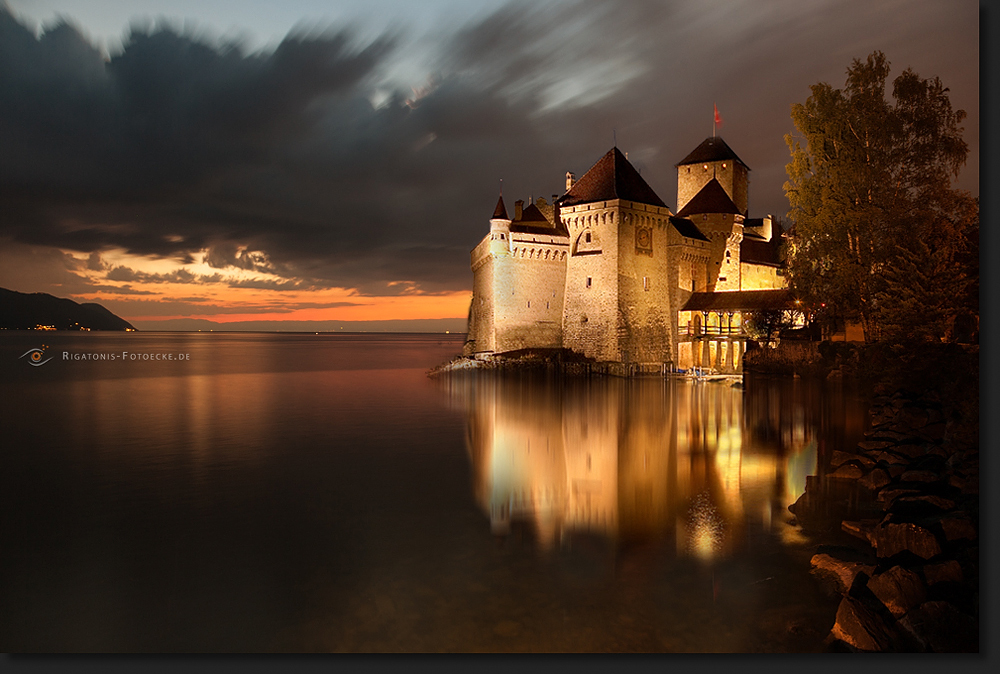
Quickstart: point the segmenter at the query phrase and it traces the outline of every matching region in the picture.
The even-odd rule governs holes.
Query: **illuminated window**
[[[708,168],[708,164],[704,164],[703,167],[704,170],[707,171],[709,167]]]
[[[727,164],[725,163],[723,163],[722,166],[723,169],[726,169],[727,168]]]

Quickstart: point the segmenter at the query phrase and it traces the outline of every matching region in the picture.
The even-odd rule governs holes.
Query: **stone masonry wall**
[[[742,213],[746,215],[748,207],[748,170],[741,163],[730,160],[725,160],[678,167],[677,212],[681,210],[712,178],[716,178]]]
[[[618,204],[616,200],[584,204],[560,209],[560,216],[570,233],[570,250],[566,265],[565,304],[563,319],[563,345],[587,356],[602,361],[619,361],[618,344],[618,225],[620,218]],[[592,241],[585,240],[589,233]]]
[[[500,260],[495,278],[497,329],[496,351],[508,351],[529,348],[558,348],[563,345],[562,326],[568,243],[565,238],[513,233],[511,256]]]
[[[743,289],[778,289],[786,287],[784,277],[779,275],[779,268],[771,265],[756,264],[741,262],[740,266],[742,277]]]
[[[668,271],[668,228],[673,229],[669,222],[669,210],[651,205],[621,202],[618,244],[618,269],[619,351],[622,362],[647,363],[666,363],[672,360],[671,337],[671,315],[676,311],[671,302],[670,275]]]
[[[467,337],[465,356],[478,352],[493,351],[495,347],[494,328],[494,303],[493,280],[494,272],[493,257],[490,253],[490,237],[488,236],[472,251],[473,287],[473,296],[470,317],[469,333]]]

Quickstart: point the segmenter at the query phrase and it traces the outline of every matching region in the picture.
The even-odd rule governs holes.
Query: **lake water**
[[[457,652],[717,652],[818,651],[832,623],[837,602],[821,595],[808,573],[811,548],[786,511],[831,451],[857,442],[863,430],[863,406],[840,385],[781,378],[748,380],[745,391],[725,384],[651,379],[562,380],[550,377],[468,375],[432,380],[424,373],[461,350],[463,335],[199,333],[14,333],[0,334],[0,598],[0,648],[6,652],[257,652],[266,651]],[[28,352],[46,346],[34,365]]]

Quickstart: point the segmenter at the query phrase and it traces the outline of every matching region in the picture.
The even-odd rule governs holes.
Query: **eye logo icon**
[[[23,354],[18,359],[28,357],[29,364],[36,367],[43,365],[53,358],[44,358],[44,352],[47,346],[43,344],[42,348],[34,348],[29,350]]]

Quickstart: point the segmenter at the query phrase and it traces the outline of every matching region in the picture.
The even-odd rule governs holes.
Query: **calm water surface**
[[[745,392],[721,383],[695,384],[682,381],[469,376],[430,381],[424,372],[460,350],[463,336],[224,333],[0,334],[0,463],[0,647],[5,652],[124,651],[552,651],[735,652],[820,650],[836,608],[808,578],[810,544],[790,522],[787,510],[830,451],[858,441],[864,410],[855,396],[835,385],[780,379],[749,381]],[[44,344],[50,361],[36,368],[20,355]],[[116,354],[116,360],[64,360],[65,354]],[[143,360],[143,354],[186,354],[185,360]]]

